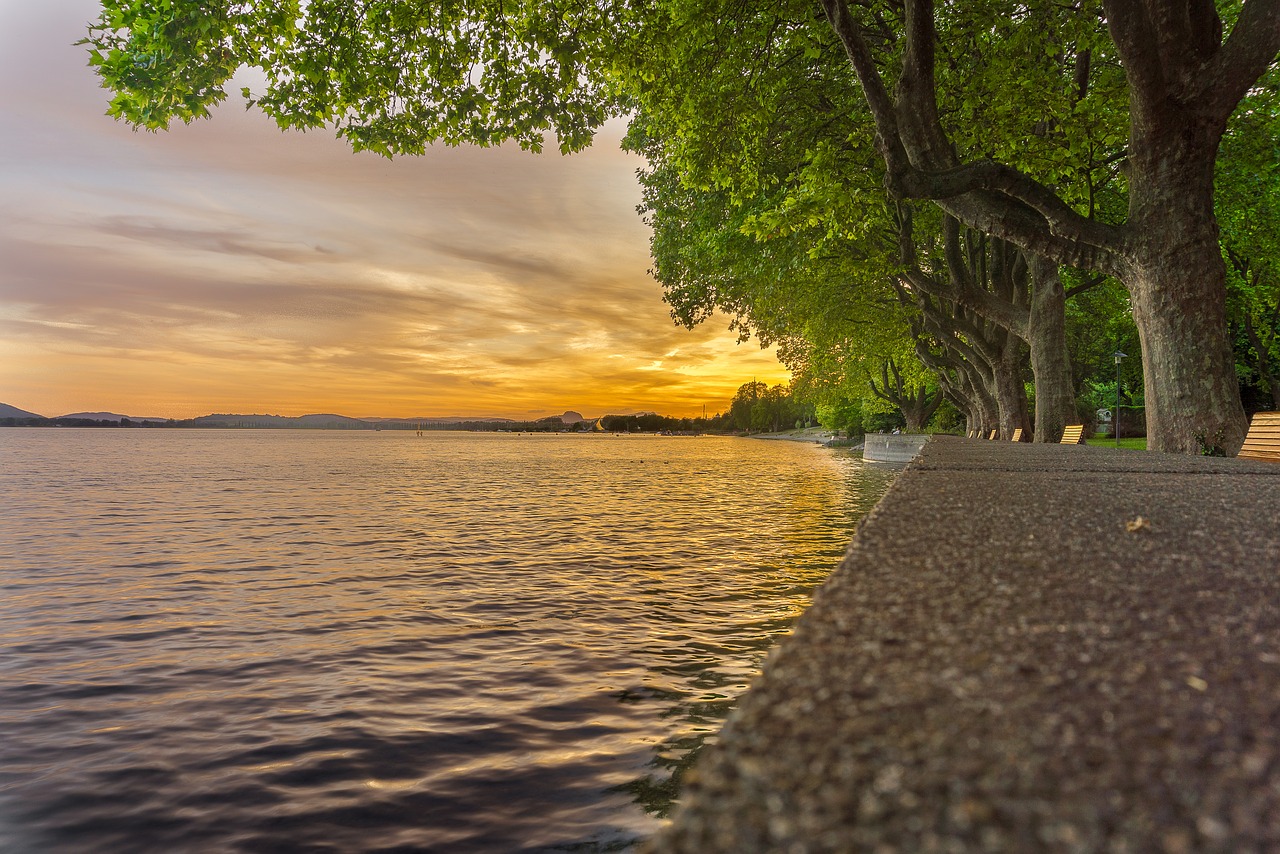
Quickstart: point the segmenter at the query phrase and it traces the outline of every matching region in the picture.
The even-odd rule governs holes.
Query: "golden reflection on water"
[[[13,685],[28,686],[0,697],[4,765],[44,770],[12,785],[0,849],[40,838],[56,849],[78,828],[94,827],[87,847],[166,851],[193,837],[221,847],[406,845],[454,850],[614,850],[651,832],[678,796],[680,780],[817,585],[835,566],[859,518],[873,505],[892,477],[848,454],[789,443],[713,438],[243,431],[32,431],[7,432],[5,486],[25,500],[3,519],[0,639],[11,654]]]

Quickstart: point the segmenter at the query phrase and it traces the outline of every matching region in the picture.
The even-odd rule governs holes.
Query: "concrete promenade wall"
[[[663,852],[1191,851],[1280,851],[1280,466],[1233,460],[1181,457],[1080,446],[1040,446],[935,437],[864,522],[843,561],[690,773],[673,824],[649,846]]]
[[[864,459],[879,462],[905,463],[912,461],[919,454],[929,437],[923,434],[866,434],[864,438]]]

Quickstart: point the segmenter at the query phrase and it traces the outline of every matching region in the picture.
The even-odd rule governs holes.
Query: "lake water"
[[[654,833],[677,795],[679,778],[841,555],[857,523],[894,476],[849,453],[796,443],[714,438],[384,432],[4,429],[0,442],[0,850],[10,852],[336,851],[616,851]]]

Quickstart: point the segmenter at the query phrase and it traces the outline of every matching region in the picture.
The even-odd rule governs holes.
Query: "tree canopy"
[[[90,27],[91,62],[114,94],[108,113],[140,127],[154,129],[209,116],[209,108],[225,99],[233,75],[242,68],[257,69],[262,89],[242,88],[242,97],[289,129],[333,128],[355,148],[385,154],[421,154],[429,143],[492,145],[512,139],[527,149],[541,150],[546,132],[554,133],[565,151],[586,146],[601,123],[622,108],[607,75],[601,73],[601,47],[610,43],[625,19],[613,8],[555,0],[416,2],[389,0],[351,3],[340,0],[220,0],[106,0],[100,19]]]

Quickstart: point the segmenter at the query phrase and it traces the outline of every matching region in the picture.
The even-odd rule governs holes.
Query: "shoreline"
[[[939,436],[932,438],[862,523],[842,564],[821,588],[689,775],[674,821],[645,848],[657,852],[921,850],[1271,850],[1280,845],[1280,830],[1265,817],[1280,814],[1280,623],[1272,603],[1280,599],[1280,465],[1239,460],[1120,452],[1108,448],[986,442]]]
[[[747,438],[774,441],[787,441],[804,442],[824,445],[837,437],[833,432],[824,428],[802,428],[788,431],[752,434],[745,436]]]

